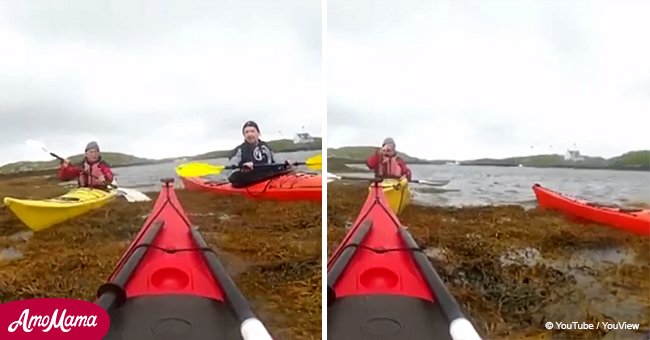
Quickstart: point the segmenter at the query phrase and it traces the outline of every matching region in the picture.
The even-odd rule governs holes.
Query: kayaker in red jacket
[[[390,178],[400,178],[405,177],[410,181],[412,178],[412,174],[404,160],[397,155],[395,142],[393,138],[387,137],[382,144],[382,148],[368,158],[366,164],[368,168],[375,171],[378,176]]]
[[[242,133],[244,137],[244,142],[234,149],[226,165],[240,167],[240,169],[235,170],[229,175],[228,179],[234,187],[244,187],[264,180],[274,176],[277,174],[287,172],[291,169],[291,165],[289,161],[281,161],[276,159],[272,150],[267,143],[259,139],[260,131],[256,122],[248,121],[242,126]],[[256,167],[256,165],[265,165],[267,164],[277,164],[277,166]]]
[[[71,164],[69,158],[63,161],[58,173],[59,178],[64,181],[68,181],[77,178],[79,187],[87,187],[101,189],[106,189],[108,184],[112,183],[114,176],[109,165],[101,159],[100,149],[97,143],[93,141],[88,143],[85,149],[85,156],[81,164],[75,166]]]

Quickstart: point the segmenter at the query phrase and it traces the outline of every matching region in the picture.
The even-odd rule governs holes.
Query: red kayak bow
[[[481,338],[463,314],[460,307],[449,292],[424,253],[419,249],[412,236],[401,225],[394,213],[389,208],[377,179],[354,224],[328,262],[328,338],[339,340],[364,340],[377,339],[406,340],[435,339],[472,340]]]
[[[173,179],[166,179],[152,212],[104,285],[99,288],[96,303],[108,311],[111,321],[110,329],[104,340],[147,340],[170,339],[200,340],[207,339],[272,339],[263,324],[256,318],[245,299],[213,252],[195,227],[191,224],[178,200],[173,187]]]

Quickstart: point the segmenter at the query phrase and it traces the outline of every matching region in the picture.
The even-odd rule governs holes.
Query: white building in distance
[[[567,150],[566,155],[565,153],[564,160],[567,161],[579,161],[584,160],[584,158],[580,153],[578,150]]]
[[[309,133],[297,133],[294,137],[294,144],[306,144],[313,143],[314,141],[313,137],[311,137]]]

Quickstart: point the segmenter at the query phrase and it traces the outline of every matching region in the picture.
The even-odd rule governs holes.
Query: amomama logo
[[[109,330],[110,320],[106,311],[98,305],[83,300],[56,298],[37,298],[31,299],[14,301],[0,305],[0,339],[7,340],[19,339],[23,340],[83,340],[98,340],[103,338]]]

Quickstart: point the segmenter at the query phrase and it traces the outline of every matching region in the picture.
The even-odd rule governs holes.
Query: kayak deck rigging
[[[375,179],[375,184],[368,196],[354,224],[328,262],[327,290],[329,339],[358,340],[383,339],[399,340],[404,339],[425,340],[434,337],[438,339],[480,339],[470,322],[464,316],[459,306],[447,289],[426,256],[410,234],[400,223],[393,211],[389,209],[379,182]]]
[[[322,201],[322,182],[321,175],[312,173],[294,172],[284,173],[240,188],[233,187],[230,182],[216,182],[198,177],[181,177],[182,182],[187,190],[200,191],[223,195],[240,195],[252,199],[264,199],[282,201]]]
[[[150,215],[109,278],[98,290],[96,303],[108,311],[112,323],[105,340],[125,340],[184,339],[189,340],[220,339],[272,339],[263,325],[255,316],[247,302],[230,277],[213,250],[202,237],[197,227],[193,226],[185,214],[173,190],[172,179],[167,179]]]

